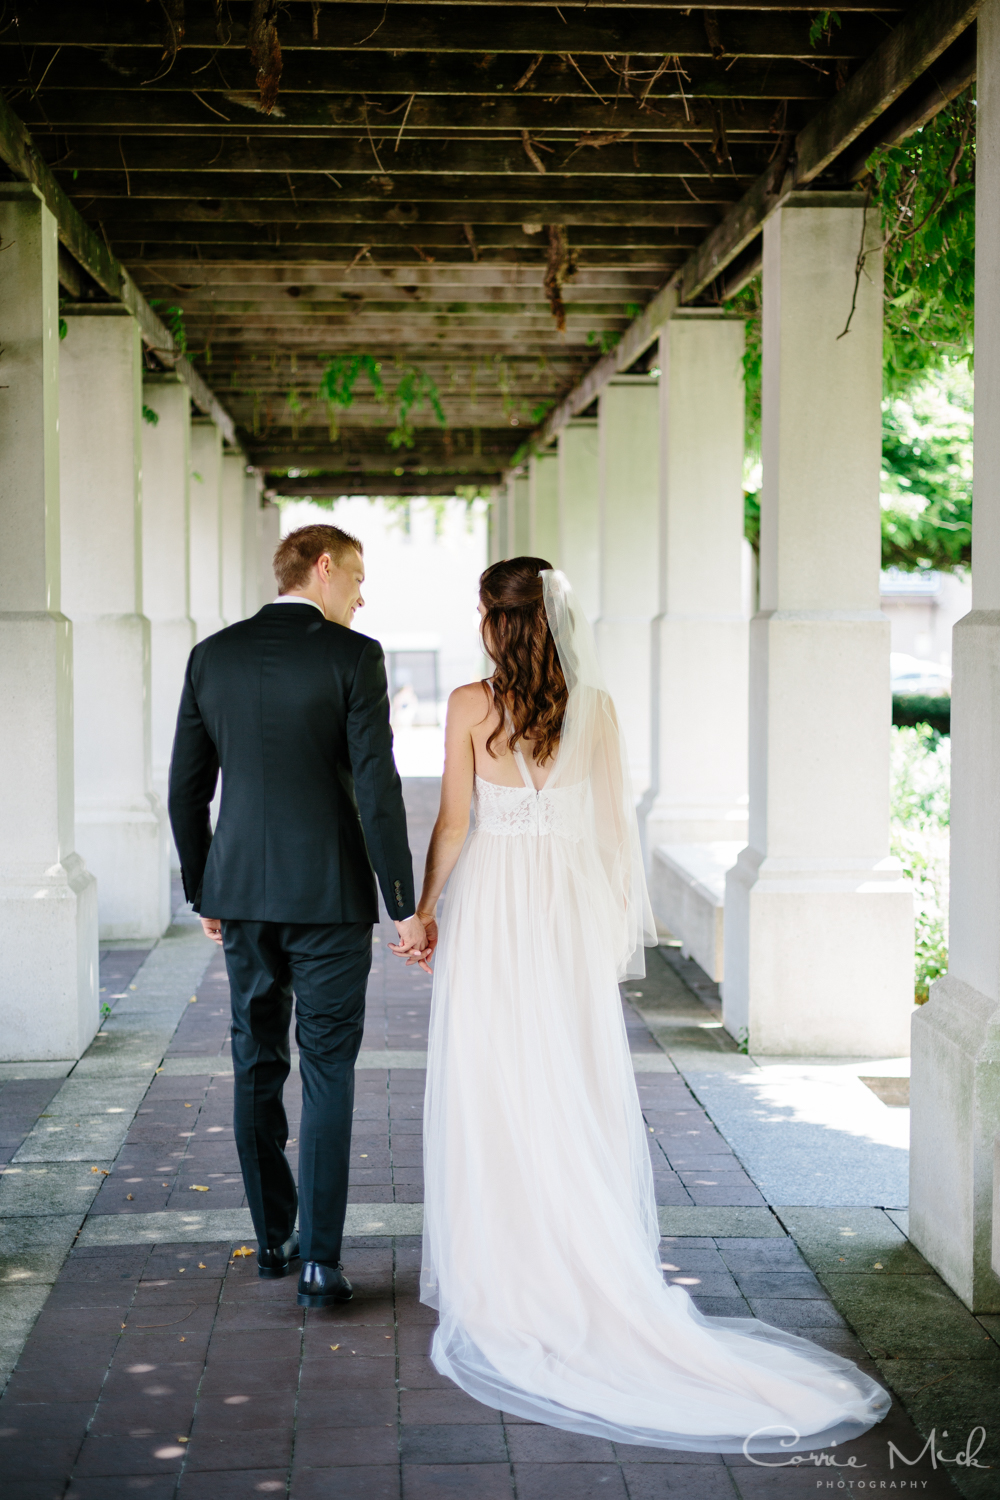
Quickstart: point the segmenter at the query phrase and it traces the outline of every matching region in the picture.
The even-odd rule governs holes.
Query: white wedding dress
[[[435,961],[424,1125],[425,1213],[421,1298],[441,1314],[430,1353],[436,1369],[483,1403],[521,1417],[627,1443],[700,1451],[792,1451],[854,1438],[887,1414],[890,1396],[851,1362],[754,1318],[706,1317],[682,1288],[664,1284],[651,1167],[619,997],[618,978],[643,971],[643,939],[653,941],[634,812],[614,708],[602,687],[592,637],[562,574],[545,573],[545,602],[570,693],[557,759],[542,790],[536,791],[518,752],[523,787],[506,787],[475,777],[475,826],[450,879]]]

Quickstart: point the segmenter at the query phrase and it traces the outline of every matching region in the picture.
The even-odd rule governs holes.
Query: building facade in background
[[[365,561],[364,609],[356,615],[355,628],[378,640],[384,648],[392,702],[396,760],[401,775],[440,776],[442,768],[444,712],[448,695],[457,686],[483,677],[488,671],[479,636],[478,581],[487,561],[487,503],[415,498],[400,502],[346,496],[330,507],[307,500],[286,502],[282,507],[282,536],[305,524],[333,523],[361,539]]]

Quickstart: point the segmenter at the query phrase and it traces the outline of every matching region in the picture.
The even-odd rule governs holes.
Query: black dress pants
[[[372,924],[289,924],[223,919],[222,926],[232,1005],[232,1051],[235,1077],[234,1128],[245,1188],[259,1245],[271,1248],[281,1245],[293,1233],[298,1205],[301,1258],[335,1266],[339,1260],[346,1212],[354,1091],[354,1067],[363,1034],[366,987],[372,960]],[[281,1094],[290,1070],[289,1031],[294,993],[303,1109],[299,1134],[299,1198],[285,1152],[289,1130]]]

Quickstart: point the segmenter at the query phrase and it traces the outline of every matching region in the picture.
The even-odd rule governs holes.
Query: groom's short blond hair
[[[289,533],[282,541],[274,554],[273,569],[281,594],[304,586],[313,567],[321,555],[328,553],[334,565],[341,566],[350,550],[363,556],[363,545],[357,538],[333,525],[315,524],[302,527]]]

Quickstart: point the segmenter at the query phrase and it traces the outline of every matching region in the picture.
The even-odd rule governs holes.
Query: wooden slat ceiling
[[[164,315],[177,306],[196,366],[233,416],[248,453],[282,492],[427,493],[495,481],[548,405],[560,400],[790,142],[904,18],[910,6],[838,4],[839,23],[811,43],[817,5],[577,3],[353,3],[257,0],[9,0],[0,35],[0,88],[71,200]],[[334,422],[317,392],[323,366],[337,354],[375,356],[390,391],[406,365],[432,376],[448,419],[442,430],[426,405],[414,412],[415,446],[393,450],[385,436],[394,419],[359,378],[355,403]],[[321,476],[286,480],[289,467]]]

